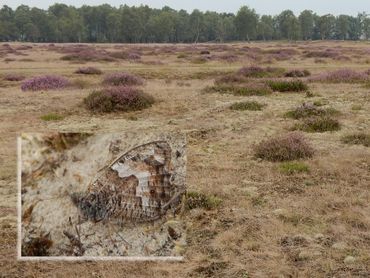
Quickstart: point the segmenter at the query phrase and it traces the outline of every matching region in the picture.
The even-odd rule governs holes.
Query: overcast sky
[[[55,3],[64,3],[68,5],[73,5],[79,7],[84,4],[89,5],[97,5],[105,3],[118,7],[122,4],[135,5],[145,4],[155,8],[160,8],[166,5],[176,9],[184,9],[190,11],[197,9],[204,11],[208,10],[222,12],[235,12],[243,5],[247,5],[253,8],[260,14],[268,14],[275,15],[286,9],[291,9],[297,14],[303,10],[309,9],[321,15],[329,13],[336,15],[340,14],[357,15],[358,12],[365,12],[370,13],[370,0],[224,0],[220,1],[210,0],[174,0],[170,1],[160,0],[76,0],[61,0],[57,1],[53,0],[0,0],[0,6],[5,5],[15,8],[21,4],[24,4],[33,7],[37,7],[45,9],[49,6]]]

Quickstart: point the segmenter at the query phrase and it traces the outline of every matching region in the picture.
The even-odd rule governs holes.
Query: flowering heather
[[[92,93],[83,100],[87,108],[95,112],[102,112],[125,111],[134,111],[144,109],[150,107],[154,102],[154,98],[138,89],[133,87],[123,86],[116,87],[111,87],[98,91]]]
[[[58,76],[50,75],[46,75],[44,76],[40,76],[36,77],[26,80],[22,83],[21,88],[24,91],[30,91],[47,90],[51,90],[62,89],[70,85],[70,83],[66,78]]]
[[[349,69],[341,69],[333,72],[323,73],[319,75],[315,76],[310,79],[310,81],[317,82],[339,83],[349,83],[364,82],[368,80],[369,80],[369,76],[365,73],[363,72],[359,72]]]
[[[145,82],[139,77],[125,72],[120,72],[122,73],[113,73],[105,76],[103,83],[104,85],[119,86],[128,86],[141,85]]]
[[[83,67],[78,69],[74,72],[77,74],[81,74],[94,75],[98,75],[102,74],[102,71],[100,69],[93,67]]]
[[[25,76],[19,74],[13,73],[9,74],[6,74],[3,79],[9,81],[21,81],[25,79]]]
[[[309,143],[305,139],[302,134],[296,132],[292,132],[287,134],[271,138],[263,141],[254,147],[254,153],[255,157],[275,162],[280,161],[290,161],[298,159],[308,158],[313,156],[314,150]]]

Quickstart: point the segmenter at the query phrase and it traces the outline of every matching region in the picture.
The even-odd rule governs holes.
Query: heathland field
[[[177,45],[164,44],[136,45],[104,44],[35,44],[13,43],[0,45],[0,179],[1,207],[0,266],[3,277],[370,277],[370,44],[366,42],[323,42],[271,42],[257,43]],[[23,132],[41,132],[45,131],[80,132],[100,132],[131,131],[140,132],[181,131],[187,133],[187,175],[188,197],[184,216],[188,223],[187,240],[183,262],[16,262],[16,136]]]

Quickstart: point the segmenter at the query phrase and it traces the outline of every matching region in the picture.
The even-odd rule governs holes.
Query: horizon
[[[328,0],[324,2],[320,0],[302,1],[298,2],[293,0],[283,0],[278,3],[270,0],[252,1],[226,1],[215,3],[209,0],[199,2],[191,1],[183,2],[178,0],[172,1],[155,0],[149,1],[142,1],[128,0],[121,3],[119,0],[107,1],[96,0],[83,2],[68,0],[54,2],[49,0],[14,0],[10,1],[3,1],[2,6],[6,5],[14,9],[21,5],[26,5],[32,8],[34,7],[46,10],[51,6],[55,4],[64,4],[78,8],[84,5],[91,6],[98,6],[103,4],[107,4],[113,7],[118,7],[121,5],[135,6],[146,5],[152,8],[160,9],[166,6],[176,10],[185,10],[190,14],[195,8],[203,12],[210,11],[221,13],[223,12],[236,14],[239,8],[245,5],[256,10],[257,13],[263,15],[277,15],[286,10],[292,10],[297,15],[304,10],[311,10],[319,15],[332,14],[336,16],[343,14],[354,16],[361,12],[370,13],[370,2],[367,0],[357,0],[350,2],[343,0],[337,0],[334,7]],[[211,9],[208,8],[211,5]]]

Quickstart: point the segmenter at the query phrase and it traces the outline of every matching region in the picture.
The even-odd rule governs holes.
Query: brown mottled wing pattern
[[[79,199],[78,206],[86,217],[91,220],[96,221],[112,219],[127,220],[137,222],[142,222],[155,220],[161,217],[169,207],[169,204],[182,194],[180,193],[172,182],[171,146],[165,141],[158,141],[139,146],[127,152],[112,163],[109,167],[105,168],[99,177],[90,184],[87,194]]]

